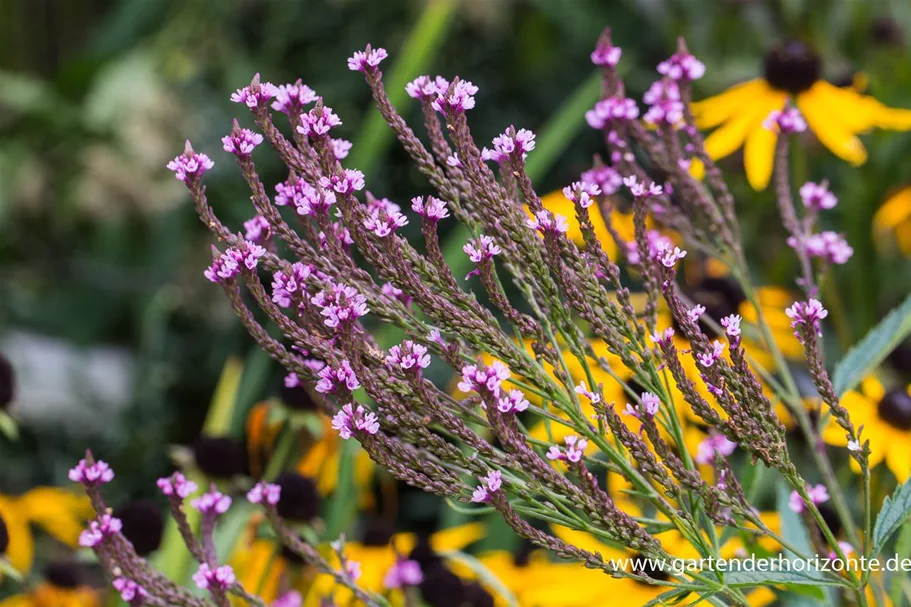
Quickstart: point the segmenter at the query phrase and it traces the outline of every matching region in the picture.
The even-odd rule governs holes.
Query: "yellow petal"
[[[760,125],[750,132],[746,139],[744,151],[744,164],[748,182],[753,189],[759,191],[763,190],[768,186],[773,170],[777,134]]]
[[[19,507],[28,520],[40,526],[50,534],[65,544],[75,547],[86,520],[91,517],[92,511],[88,498],[83,495],[77,495],[70,491],[54,487],[36,487],[18,498]]]
[[[882,232],[894,229],[900,224],[911,219],[911,187],[907,187],[894,194],[884,202],[876,212],[874,216],[873,224],[877,232]]]
[[[703,100],[691,103],[691,107],[697,128],[708,129],[722,124],[741,112],[744,105],[748,103],[757,95],[761,94],[768,89],[768,85],[761,79],[755,79],[736,85],[721,93]]]
[[[762,123],[773,110],[782,108],[787,98],[786,94],[772,89],[763,82],[763,88],[757,88],[755,94],[741,106],[740,111],[706,138],[705,145],[708,155],[714,159],[726,157],[742,146],[747,136],[756,129],[762,129]]]
[[[30,595],[24,594],[16,594],[18,595],[13,595],[0,601],[0,607],[35,607],[35,601]]]
[[[29,572],[32,565],[34,553],[34,543],[28,520],[18,503],[17,499],[13,497],[0,495],[0,514],[6,525],[9,537],[9,542],[6,552],[6,557],[11,565],[19,572],[25,574]]]
[[[864,163],[868,157],[865,148],[855,133],[858,121],[849,120],[845,123],[845,116],[841,115],[840,120],[838,111],[834,106],[827,102],[825,88],[815,86],[811,89],[797,96],[797,106],[805,118],[809,126],[821,143],[837,156],[856,166]]]

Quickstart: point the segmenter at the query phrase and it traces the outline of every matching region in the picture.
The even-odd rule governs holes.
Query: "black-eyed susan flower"
[[[8,544],[6,548],[6,557],[11,566],[21,573],[28,573],[31,569],[34,556],[35,544],[32,526],[37,526],[62,543],[70,547],[76,547],[85,523],[92,515],[92,510],[87,498],[57,487],[37,487],[19,496],[4,495],[0,494],[0,516],[3,520],[8,534]]]
[[[863,439],[870,441],[870,461],[871,468],[883,461],[901,484],[911,476],[911,386],[900,387],[889,390],[876,378],[871,376],[863,380],[857,390],[848,391],[842,398],[841,404],[847,409],[855,426],[863,428]],[[827,425],[822,434],[824,441],[828,444],[855,450],[860,446],[851,444],[844,431],[833,421]],[[857,468],[852,457],[852,466]]]
[[[895,193],[886,200],[875,213],[873,221],[874,235],[874,242],[879,245],[883,243],[894,243],[905,257],[911,256],[911,187],[906,187]]]
[[[772,111],[781,111],[789,101],[795,104],[820,142],[837,156],[855,165],[863,164],[867,157],[866,150],[858,135],[875,128],[905,131],[911,129],[911,110],[888,107],[871,96],[863,95],[850,88],[841,88],[822,79],[822,60],[815,51],[803,43],[792,42],[774,46],[765,56],[763,76],[737,85],[720,94],[692,104],[696,125],[702,129],[716,128],[706,139],[706,150],[712,159],[723,158],[744,147],[744,165],[749,183],[754,189],[761,190],[767,186],[771,176],[777,134],[763,127],[763,123]]]
[[[0,601],[0,607],[97,607],[101,604],[99,599],[98,592],[84,583],[84,574],[81,567],[74,563],[66,562],[54,562],[47,567],[42,580],[26,592],[10,596]]]

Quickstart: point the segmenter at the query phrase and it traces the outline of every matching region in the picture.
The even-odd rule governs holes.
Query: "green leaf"
[[[907,558],[911,558],[911,518],[904,523],[896,545],[896,554],[899,558],[898,562],[900,563]],[[903,589],[902,584],[906,578],[902,575],[893,574],[890,590],[890,597],[894,605],[902,605]]]
[[[799,515],[791,510],[789,506],[790,489],[783,481],[776,485],[776,508],[780,516],[782,537],[793,547],[806,555],[812,555],[814,552],[808,531]],[[798,558],[793,552],[786,550],[785,554],[792,558]]]
[[[841,395],[855,386],[881,363],[911,332],[911,294],[900,305],[895,308],[861,339],[843,358],[836,366],[833,373],[833,383],[837,394]]]
[[[406,95],[405,88],[407,82],[429,68],[445,40],[447,31],[452,15],[458,4],[455,0],[432,0],[426,3],[426,7],[397,54],[397,59],[385,78],[385,86],[390,103],[402,113],[412,100]],[[352,151],[351,166],[356,166],[368,176],[378,160],[382,159],[394,133],[379,113],[373,110],[364,123]]]
[[[874,525],[871,557],[879,554],[891,537],[904,523],[911,513],[911,478],[903,484],[897,487],[891,496],[886,497]]]
[[[780,585],[846,586],[848,582],[827,577],[824,572],[811,567],[806,561],[794,561],[802,564],[803,569],[799,571],[732,571],[725,573],[725,584],[734,588],[757,586]],[[767,562],[771,567],[775,560]]]
[[[343,441],[339,461],[337,485],[328,505],[326,514],[327,520],[325,538],[334,539],[347,530],[356,516],[358,506],[354,475],[354,459],[360,446],[355,440]]]
[[[21,582],[23,578],[22,574],[16,569],[12,565],[5,557],[0,556],[0,578],[1,580],[3,575],[17,582]]]

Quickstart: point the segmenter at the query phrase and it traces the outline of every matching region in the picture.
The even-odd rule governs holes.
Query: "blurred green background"
[[[589,166],[601,140],[581,119],[599,92],[588,56],[603,26],[612,26],[631,96],[638,98],[655,77],[654,66],[673,51],[680,34],[709,68],[696,90],[698,99],[759,74],[763,54],[773,42],[797,38],[810,42],[823,54],[826,78],[842,82],[861,70],[869,80],[868,92],[892,106],[911,107],[910,4],[904,1],[599,0],[332,0],[324,2],[281,0],[4,0],[0,10],[0,348],[17,368],[19,388],[13,410],[19,424],[19,441],[0,438],[0,493],[15,493],[38,483],[64,483],[66,468],[89,445],[118,469],[117,492],[146,494],[169,465],[164,445],[187,443],[198,434],[222,366],[230,355],[247,359],[233,428],[239,432],[244,409],[278,390],[281,374],[251,343],[218,289],[203,279],[211,238],[196,217],[181,184],[163,167],[189,140],[216,160],[216,169],[206,176],[210,199],[226,223],[236,229],[253,213],[242,180],[220,142],[236,114],[244,123],[249,117],[228,98],[257,72],[276,85],[302,78],[344,119],[338,134],[356,144],[347,164],[365,170],[370,191],[401,203],[429,188],[378,120],[362,77],[347,70],[344,59],[368,43],[389,49],[386,75],[401,111],[414,120],[418,113],[400,90],[404,82],[421,73],[463,76],[481,87],[470,124],[482,143],[512,124],[537,131],[540,145],[531,158],[540,193],[564,186]],[[855,339],[910,289],[908,262],[876,247],[869,230],[871,216],[890,191],[911,181],[911,134],[875,133],[866,138],[871,158],[863,168],[853,169],[812,144],[799,168],[805,178],[829,179],[842,202],[828,227],[846,232],[857,256],[837,274]],[[789,285],[793,275],[793,256],[781,254],[782,231],[771,192],[749,191],[738,154],[727,162],[759,281]],[[262,152],[256,159],[269,186],[287,177],[273,156]]]

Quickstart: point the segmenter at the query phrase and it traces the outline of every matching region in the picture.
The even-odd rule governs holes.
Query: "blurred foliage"
[[[345,58],[368,42],[386,48],[401,67],[388,75],[398,86],[420,72],[461,75],[479,85],[478,106],[469,117],[478,141],[489,140],[509,124],[555,134],[535,152],[540,193],[563,186],[587,168],[603,146],[593,131],[577,129],[586,97],[595,94],[588,56],[603,26],[610,25],[623,52],[630,95],[638,98],[656,76],[652,68],[673,50],[679,34],[710,69],[696,91],[703,97],[760,73],[763,52],[776,40],[804,38],[823,53],[826,77],[839,82],[862,70],[871,94],[891,105],[911,108],[911,63],[907,51],[911,6],[906,2],[651,0],[608,2],[592,0],[502,0],[422,1],[150,0],[15,0],[0,4],[0,317],[3,327],[55,337],[84,349],[117,344],[134,362],[133,395],[114,419],[98,418],[95,427],[77,432],[65,422],[25,425],[20,443],[0,442],[2,491],[17,492],[37,482],[62,482],[67,465],[89,444],[119,471],[118,490],[131,495],[151,492],[155,478],[170,466],[163,444],[190,442],[199,432],[223,363],[231,354],[246,358],[233,428],[239,432],[244,411],[255,402],[276,392],[280,375],[238,325],[221,294],[202,279],[210,239],[164,163],[180,151],[186,136],[215,159],[217,168],[207,177],[209,195],[223,220],[237,229],[251,213],[245,187],[219,142],[235,114],[250,119],[227,99],[257,71],[274,84],[302,78],[345,120],[339,134],[357,143],[352,157],[368,162],[368,184],[374,193],[402,203],[428,186],[378,121],[363,80],[345,69]],[[883,253],[869,234],[870,218],[889,191],[911,180],[911,135],[878,133],[869,137],[870,160],[862,169],[851,168],[808,141],[806,160],[795,179],[828,179],[842,201],[831,226],[846,233],[857,255],[831,279],[843,290],[851,338],[856,339],[910,289],[911,271],[906,261]],[[739,178],[734,185],[754,267],[765,269],[761,282],[790,284],[795,261],[782,253],[783,232],[771,192],[755,193]],[[276,160],[265,153],[257,159],[267,184],[285,179]],[[741,157],[723,163],[730,175],[740,175]],[[407,100],[397,87],[393,98],[403,109]],[[405,117],[418,118],[410,106]]]

